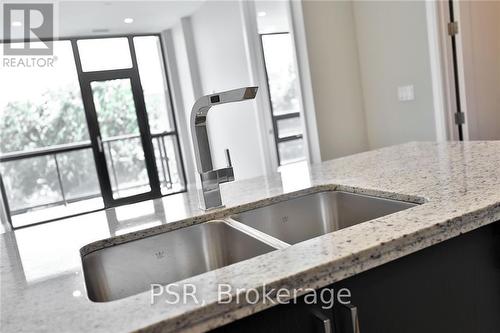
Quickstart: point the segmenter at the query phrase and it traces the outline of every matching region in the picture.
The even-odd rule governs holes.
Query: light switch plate
[[[403,102],[415,100],[414,87],[413,85],[407,85],[405,86],[399,86],[398,89],[398,97],[399,101]]]

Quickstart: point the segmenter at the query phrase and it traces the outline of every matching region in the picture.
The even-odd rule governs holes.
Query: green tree
[[[2,110],[0,122],[0,151],[4,153],[25,151],[57,145],[88,141],[89,137],[79,86],[68,86],[63,89],[46,91],[41,97],[42,102],[31,100],[12,101]],[[92,86],[93,96],[112,184],[115,188],[117,181],[121,188],[141,184],[146,184],[148,180],[140,138],[117,140],[108,140],[121,135],[139,135],[139,131],[133,97],[129,83],[126,79],[101,82],[94,82]],[[51,203],[62,199],[54,155],[43,156],[1,163],[0,169],[7,188],[7,194],[12,210],[34,205]],[[91,149],[86,149],[57,154],[57,160],[61,173],[66,199],[86,195],[99,193],[99,188],[94,161]],[[161,110],[159,97],[155,99],[149,99],[148,109]],[[150,123],[160,123],[160,112],[149,112]]]
[[[140,133],[138,125],[136,111],[129,81],[121,80],[113,80],[115,81],[94,82],[92,85],[93,97],[99,122],[100,130],[103,140],[109,170],[113,187],[117,186],[116,181],[121,188],[127,185],[133,186],[139,183],[144,184],[148,182],[148,177],[140,138],[127,139],[107,142],[110,138],[126,135],[130,135],[139,136]]]
[[[29,150],[61,144],[82,141],[89,139],[82,103],[79,91],[73,87],[69,87],[65,90],[50,90],[43,94],[42,99],[45,102],[37,103],[31,100],[14,101],[7,104],[2,114],[2,118],[0,122],[0,148],[2,153]]]
[[[26,151],[66,143],[88,140],[88,134],[81,99],[78,88],[74,87],[68,87],[64,90],[50,90],[43,94],[41,104],[31,100],[13,101],[7,104],[2,113],[0,124],[0,149],[3,153],[19,151]],[[2,163],[1,171],[8,188],[7,194],[13,210],[28,205],[43,204],[61,199],[55,166],[55,161],[49,156],[38,157]],[[62,162],[66,157],[62,156]]]
[[[90,140],[89,138],[83,105],[78,87],[69,86],[60,90],[49,90],[42,95],[42,103],[32,100],[12,101],[4,108],[0,122],[0,148],[3,153],[22,151],[29,151],[34,149]],[[63,200],[57,176],[54,155],[50,155],[2,163],[0,170],[8,188],[7,193],[12,209]],[[111,136],[129,133],[133,135],[137,130],[137,123],[134,110],[129,107],[133,102],[132,95],[125,85],[113,83],[109,86],[97,85],[94,90],[95,104],[103,106],[99,111],[99,117],[101,130]],[[57,155],[65,192],[68,197],[99,192],[94,162],[89,148]],[[110,145],[113,158],[117,159],[117,172],[121,175],[132,175],[141,171],[137,166],[141,158],[136,146],[119,141]]]

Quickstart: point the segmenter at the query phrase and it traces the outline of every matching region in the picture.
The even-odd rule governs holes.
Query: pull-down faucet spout
[[[254,99],[257,93],[258,87],[247,87],[208,95],[202,97],[197,100],[192,108],[190,124],[196,162],[201,182],[200,196],[200,204],[201,208],[206,210],[223,206],[220,193],[220,184],[234,180],[234,175],[230,157],[229,150],[225,151],[226,155],[227,167],[220,169],[214,170],[208,136],[207,127],[207,115],[212,106],[222,104]]]

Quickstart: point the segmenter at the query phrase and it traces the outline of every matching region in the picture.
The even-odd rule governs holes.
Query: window
[[[294,57],[294,42],[290,33],[292,26],[289,17],[290,8],[288,1],[255,1],[257,28],[260,38],[266,74],[267,89],[270,99],[270,105],[275,149],[279,166],[307,159],[306,154],[302,117],[302,107],[300,99],[300,91],[299,76]]]
[[[67,41],[53,41],[54,55],[57,59],[53,66],[37,67],[10,67],[4,66],[0,68],[0,117],[0,150],[2,154],[6,153],[24,151],[64,144],[88,141],[89,136],[86,124],[85,115],[71,43]]]
[[[56,61],[53,67],[4,67],[0,70],[0,173],[12,225],[17,227],[59,218],[125,203],[129,200],[139,201],[186,190],[185,177],[163,59],[160,39],[158,35],[53,41]]]
[[[127,38],[105,38],[103,39],[90,39],[78,40],[78,50],[82,65],[82,70],[85,72],[117,69],[128,68],[132,68],[132,61],[128,42]]]
[[[0,145],[1,160],[0,169],[13,224],[18,226],[105,207],[102,201],[90,144],[90,140],[85,115],[71,43],[67,41],[53,41],[54,53],[57,59],[53,66],[39,67],[2,67],[0,71]],[[72,200],[93,199],[86,201],[87,205],[71,205]],[[41,207],[63,206],[65,210],[57,209],[40,210]]]
[[[299,85],[297,71],[295,67],[293,56],[293,43],[290,34],[286,32],[284,33],[275,33],[261,34],[261,39],[268,84],[272,114],[274,135],[278,160],[280,166],[306,159],[305,154],[302,124],[300,116]]]

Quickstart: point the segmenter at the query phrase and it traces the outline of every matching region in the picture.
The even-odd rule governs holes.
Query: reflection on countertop
[[[18,253],[12,254],[19,259],[26,284],[36,283],[62,274],[79,272],[81,265],[80,248],[89,243],[98,240],[156,226],[180,219],[185,218],[186,214],[186,196],[179,195],[122,206],[106,210],[16,230],[7,235],[16,246]],[[169,215],[167,217],[165,205],[168,206]]]
[[[85,245],[94,241],[137,231],[184,219],[189,216],[189,210],[196,210],[197,202],[193,196],[188,194],[177,194],[159,199],[146,201],[64,219],[48,223],[20,229],[10,232],[8,236],[18,253],[13,254],[21,263],[20,270],[27,284],[35,283],[64,274],[79,273],[81,268],[81,258],[79,250]],[[279,176],[284,193],[310,187],[309,166],[306,162],[300,162],[280,167]],[[197,192],[192,187],[190,193]]]

